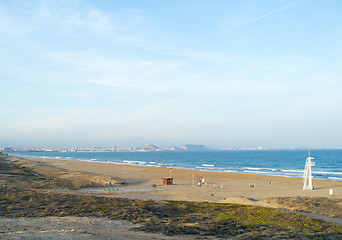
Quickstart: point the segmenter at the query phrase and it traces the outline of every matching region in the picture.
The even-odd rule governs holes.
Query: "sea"
[[[117,164],[123,164],[140,166],[163,167],[185,169],[190,169],[204,171],[227,172],[237,173],[266,175],[298,178],[302,178],[305,166],[306,159],[309,155],[308,150],[237,150],[235,151],[166,151],[144,152],[21,152],[11,153],[11,155],[26,157],[31,157],[60,159],[77,161],[98,162]],[[315,166],[312,167],[312,174],[314,179],[320,179],[342,181],[342,149],[324,150],[313,149],[310,156],[314,158]]]

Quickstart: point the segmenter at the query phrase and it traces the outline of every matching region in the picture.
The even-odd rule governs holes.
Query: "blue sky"
[[[14,1],[0,1],[0,83],[1,95],[0,146],[24,147],[75,146],[123,146],[150,143],[162,145],[203,144],[213,147],[291,147],[295,146],[314,147],[342,147],[342,93],[342,4],[339,0],[319,1],[300,1],[284,0],[262,1],[251,0],[231,1],[156,1],[67,1]]]

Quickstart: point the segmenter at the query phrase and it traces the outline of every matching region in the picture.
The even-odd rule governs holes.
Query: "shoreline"
[[[273,197],[321,197],[342,198],[342,182],[331,180],[314,180],[313,183],[315,190],[303,190],[303,179],[299,178],[262,175],[243,173],[217,172],[211,171],[185,169],[157,167],[128,165],[85,161],[43,158],[36,158],[11,156],[11,157],[22,159],[28,163],[34,163],[55,168],[64,170],[95,174],[120,179],[126,183],[117,185],[121,188],[127,189],[127,191],[111,192],[106,193],[114,196],[123,196],[148,198],[148,196],[161,199],[165,198],[178,200],[203,201],[223,202],[231,198],[262,200]],[[170,177],[171,174],[174,180],[174,185],[170,186],[163,185],[162,180],[163,177]],[[149,191],[138,191],[129,190],[130,188],[134,189],[152,189]],[[330,197],[329,193],[329,189],[333,189],[334,195]],[[201,182],[201,187],[198,186],[198,182]]]
[[[60,160],[80,162],[99,163],[116,165],[123,166],[146,167],[174,169],[196,171],[204,172],[223,173],[231,173],[262,176],[273,177],[280,177],[290,179],[303,179],[304,170],[305,164],[303,163],[303,169],[276,169],[265,167],[241,167],[242,171],[226,169],[225,168],[214,165],[201,164],[204,166],[198,166],[190,168],[191,167],[187,168],[179,166],[172,166],[178,163],[170,163],[170,166],[162,166],[168,164],[162,163],[159,165],[153,165],[157,162],[150,163],[149,160],[123,160],[123,162],[99,161],[96,159],[72,159],[75,157],[62,157],[42,156],[38,156],[14,155],[10,154],[9,156],[19,157],[26,158],[32,158],[43,159],[45,158],[53,160]],[[327,172],[316,171],[312,171],[314,181],[331,181],[342,182],[342,178],[336,177],[334,176],[338,173],[331,172],[330,174],[333,176],[323,177],[315,176],[315,174],[326,174]],[[122,163],[126,161],[127,162],[141,162],[145,164],[136,164]],[[207,167],[212,167],[221,168],[225,170],[209,169]],[[301,173],[296,175],[286,175],[286,173]],[[272,174],[273,171],[279,171],[278,173]],[[271,171],[269,172],[262,172],[264,171]],[[284,174],[279,174],[279,172]]]

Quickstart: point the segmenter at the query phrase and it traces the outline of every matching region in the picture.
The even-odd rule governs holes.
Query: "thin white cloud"
[[[231,31],[238,29],[242,27],[260,20],[264,18],[275,14],[279,12],[283,11],[287,9],[295,6],[305,1],[306,0],[303,0],[296,2],[282,7],[272,11],[266,13],[257,17],[251,19],[245,22],[241,23],[237,25],[226,29],[215,35],[208,36],[197,41],[194,43],[197,44],[203,42],[215,37]]]
[[[235,26],[232,28],[226,30],[220,33],[223,33],[234,30],[249,24],[253,23],[271,15],[273,15],[284,10],[295,6],[303,2],[303,0],[285,6],[267,13],[260,16],[252,19],[240,24]]]

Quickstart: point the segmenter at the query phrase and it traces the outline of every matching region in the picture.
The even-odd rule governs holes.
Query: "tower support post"
[[[312,190],[314,189],[312,183],[312,176],[311,167],[314,166],[315,166],[315,162],[311,161],[315,158],[312,158],[310,155],[310,150],[309,152],[309,156],[306,160],[306,162],[304,172],[304,176],[303,174],[304,181],[303,190]]]

